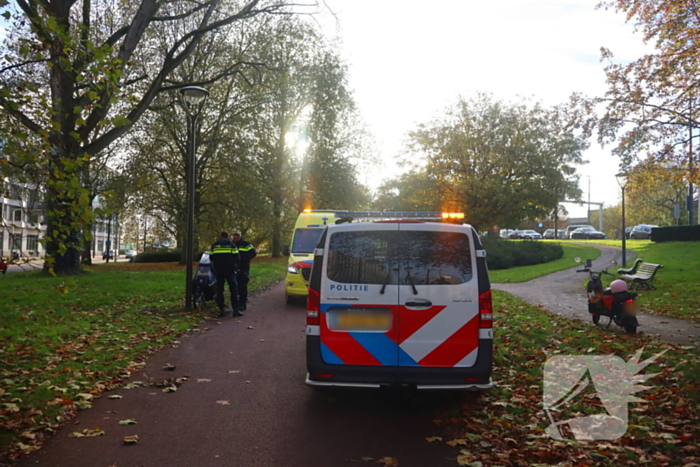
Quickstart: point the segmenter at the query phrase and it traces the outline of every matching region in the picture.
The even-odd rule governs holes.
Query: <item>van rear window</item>
[[[468,236],[463,233],[428,231],[366,231],[360,232],[351,231],[334,233],[330,238],[327,274],[328,278],[336,282],[358,284],[415,285],[454,285],[468,282],[472,277],[472,262]]]
[[[324,230],[323,228],[316,228],[306,229],[300,228],[295,231],[292,248],[291,249],[292,253],[312,253],[318,243],[320,237]]]

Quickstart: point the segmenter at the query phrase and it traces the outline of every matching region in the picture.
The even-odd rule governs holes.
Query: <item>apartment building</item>
[[[22,257],[43,257],[45,252],[41,241],[46,233],[45,206],[41,190],[29,184],[17,182],[7,178],[0,180],[2,184],[0,191],[0,257],[10,258],[16,254]],[[107,250],[108,240],[112,250],[118,250],[120,245],[120,237],[121,229],[117,221],[109,220],[96,220],[93,226],[93,233],[92,252],[93,256],[101,256],[103,251]]]

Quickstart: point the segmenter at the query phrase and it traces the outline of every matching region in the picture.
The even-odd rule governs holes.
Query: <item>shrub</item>
[[[564,251],[562,247],[555,243],[547,243],[539,241],[523,240],[525,241],[510,241],[491,236],[482,239],[483,245],[487,252],[487,259],[488,265],[490,270],[508,269],[513,267],[540,264],[555,260],[563,257]]]
[[[161,249],[163,250],[156,250],[144,252],[139,254],[134,257],[134,262],[139,263],[171,262],[179,262],[181,258],[181,250],[178,249],[174,250]]]

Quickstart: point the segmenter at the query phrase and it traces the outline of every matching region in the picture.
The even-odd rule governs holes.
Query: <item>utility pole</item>
[[[693,135],[692,118],[692,99],[689,105],[689,151],[688,155],[689,161],[689,188],[687,200],[688,220],[688,226],[693,225],[693,199],[694,189],[692,180],[693,168],[693,158],[692,139]]]
[[[590,208],[591,200],[591,178],[589,174],[588,176],[588,195],[587,216],[587,223],[590,224],[591,222],[590,214],[591,212]]]

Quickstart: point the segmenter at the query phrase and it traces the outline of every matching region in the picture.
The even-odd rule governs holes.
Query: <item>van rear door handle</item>
[[[405,301],[405,306],[410,307],[430,307],[432,306],[432,302],[430,300],[422,299],[413,299]]]

